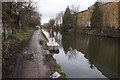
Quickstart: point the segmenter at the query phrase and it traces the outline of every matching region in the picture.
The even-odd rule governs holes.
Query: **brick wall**
[[[119,1],[119,3],[117,2],[112,2],[108,3],[105,4],[101,5],[100,4],[100,9],[102,12],[102,24],[103,26],[102,27],[103,29],[107,27],[111,27],[109,28],[114,27],[116,30],[119,26],[118,11],[119,11],[118,7],[120,3]],[[88,9],[88,10],[77,13],[77,27],[79,28],[88,26],[88,21],[89,23],[90,19],[93,9],[93,7],[89,8]]]
[[[90,18],[91,13],[89,12],[91,11],[88,10],[81,12],[77,14],[77,24],[78,28],[82,27],[86,27],[89,26]]]
[[[119,27],[118,18],[118,3],[116,2],[111,2],[113,3],[108,3],[101,6],[100,7],[100,8],[102,12],[103,17],[102,18],[103,27],[111,27],[118,28]]]

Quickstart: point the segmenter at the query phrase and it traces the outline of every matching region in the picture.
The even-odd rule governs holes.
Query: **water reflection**
[[[77,53],[76,49],[72,49],[72,46],[71,48],[70,46],[69,51],[67,51],[67,55],[69,60],[74,59],[78,58],[77,57]]]
[[[65,33],[61,35],[59,32],[55,33],[55,38],[56,40],[61,46],[59,54],[55,55],[54,56],[54,57],[61,66],[63,70],[64,70],[67,75],[67,77],[72,78],[102,78],[106,76],[106,77],[110,78],[114,78],[119,77],[118,73],[119,75],[118,68],[119,70],[118,63],[118,45],[120,41],[117,39],[113,38],[109,38],[94,36],[84,35],[68,33]]]
[[[111,78],[116,77],[118,77],[118,39],[111,38],[107,38],[95,36],[81,35],[75,34],[71,34],[65,33],[67,34],[63,34],[62,43],[63,47],[65,52],[67,52],[70,46],[72,46],[72,48],[76,49],[86,55],[84,57],[88,59],[89,60],[90,68],[94,68],[94,65],[106,76]]]

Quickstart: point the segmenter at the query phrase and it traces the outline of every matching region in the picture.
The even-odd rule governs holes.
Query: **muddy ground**
[[[16,56],[17,60],[17,64],[12,75],[8,78],[50,78],[50,75],[56,71],[59,71],[61,74],[62,75],[61,78],[64,78],[65,76],[66,75],[61,72],[63,71],[60,71],[60,67],[56,64],[56,62],[53,58],[51,53],[49,52],[44,44],[45,43],[40,43],[40,41],[44,41],[44,38],[41,33],[41,30],[36,30],[33,35],[31,39],[28,43],[23,49],[20,54]]]

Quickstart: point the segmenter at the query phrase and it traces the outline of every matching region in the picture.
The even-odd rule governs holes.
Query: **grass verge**
[[[3,41],[2,42],[2,77],[5,78],[9,78],[7,77],[12,76],[12,73],[16,65],[17,58],[16,60],[16,58],[17,54],[19,54],[25,45],[28,41],[32,35],[35,29],[31,28],[27,28],[24,30],[18,31],[18,30],[7,39]]]

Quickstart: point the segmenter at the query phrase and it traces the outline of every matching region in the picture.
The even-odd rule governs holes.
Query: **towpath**
[[[46,66],[44,60],[43,62],[44,58],[44,54],[50,53],[48,51],[43,49],[42,47],[43,46],[39,44],[39,41],[43,39],[41,32],[41,30],[36,30],[33,34],[32,38],[31,39],[24,49],[22,49],[24,50],[20,52],[22,52],[21,55],[18,55],[18,59],[17,62],[18,60],[17,68],[15,70],[14,76],[12,77],[17,78],[49,78],[50,74],[49,75],[50,70],[49,67]]]

